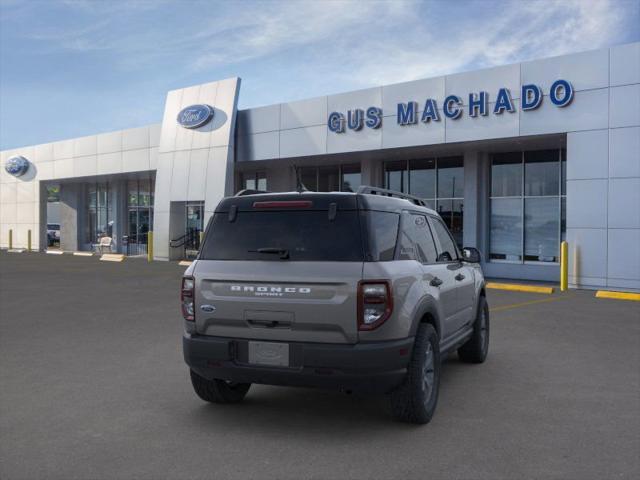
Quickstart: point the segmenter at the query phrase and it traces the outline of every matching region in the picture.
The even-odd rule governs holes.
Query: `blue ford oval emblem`
[[[5,170],[10,174],[17,177],[24,175],[27,171],[29,167],[29,161],[25,157],[19,156],[15,156],[8,159],[5,164]]]
[[[214,110],[211,106],[204,104],[199,104],[187,107],[178,112],[177,121],[183,127],[192,129],[200,127],[208,123],[213,118]]]

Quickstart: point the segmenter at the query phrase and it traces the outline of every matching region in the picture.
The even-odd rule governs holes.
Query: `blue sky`
[[[249,1],[223,2],[188,0],[0,0],[0,150],[160,122],[167,90],[234,76],[241,76],[240,108],[251,107],[585,50],[640,40],[640,0],[558,0],[382,2],[374,1]]]

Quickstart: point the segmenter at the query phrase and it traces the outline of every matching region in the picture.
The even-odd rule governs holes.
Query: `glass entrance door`
[[[195,258],[200,248],[201,234],[203,230],[204,210],[204,202],[193,202],[186,205],[185,246],[185,256],[187,259],[191,259]]]

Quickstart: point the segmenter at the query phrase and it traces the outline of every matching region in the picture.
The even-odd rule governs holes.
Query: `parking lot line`
[[[501,283],[493,282],[487,282],[486,288],[490,289],[494,289],[512,291],[528,292],[533,293],[552,294],[554,291],[553,287],[543,286],[538,286],[518,284]]]
[[[534,300],[512,304],[499,306],[498,307],[490,308],[490,312],[495,312],[507,310],[521,307],[536,304],[556,301],[568,297],[565,295],[560,296],[556,296],[548,298]]]
[[[598,290],[595,296],[598,298],[617,299],[621,300],[640,301],[640,293],[610,291]]]

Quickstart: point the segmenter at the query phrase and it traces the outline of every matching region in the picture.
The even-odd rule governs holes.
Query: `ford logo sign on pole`
[[[204,104],[199,104],[187,107],[183,109],[178,113],[177,120],[178,123],[185,128],[194,129],[202,126],[208,123],[213,118],[214,110],[211,106]]]
[[[5,164],[5,170],[10,174],[16,177],[24,175],[27,171],[29,167],[29,161],[25,158],[21,156],[16,156],[8,159]]]

